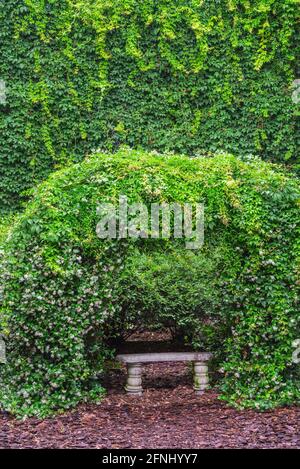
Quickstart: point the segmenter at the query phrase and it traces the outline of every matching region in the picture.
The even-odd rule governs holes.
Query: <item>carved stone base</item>
[[[142,384],[142,367],[141,363],[127,363],[127,382],[125,388],[125,389],[128,394],[136,395],[141,396],[143,391]]]
[[[199,395],[203,394],[208,387],[209,385],[208,366],[203,362],[199,362],[195,361],[193,364],[194,370],[194,384],[193,388],[194,388],[196,394]]]

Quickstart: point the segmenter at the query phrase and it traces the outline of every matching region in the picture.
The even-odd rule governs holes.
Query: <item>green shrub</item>
[[[254,159],[243,161],[227,154],[206,158],[154,154],[123,149],[114,155],[97,153],[82,162],[54,173],[34,191],[33,197],[26,210],[15,223],[6,242],[1,269],[2,299],[0,324],[6,336],[8,363],[0,368],[1,377],[0,400],[2,408],[15,414],[45,416],[68,408],[84,400],[98,399],[102,396],[101,377],[105,360],[115,354],[110,343],[140,324],[171,327],[198,349],[211,350],[224,373],[220,383],[224,399],[237,406],[265,409],[273,406],[294,403],[299,397],[297,366],[292,363],[293,340],[299,338],[300,192],[297,181],[286,174],[280,167]],[[95,210],[100,202],[117,203],[120,195],[128,196],[128,202],[142,202],[149,206],[152,202],[205,203],[205,243],[201,249],[187,250],[184,239],[99,239],[95,228],[100,219]]]
[[[222,150],[238,154],[254,154],[273,161],[299,164],[297,148],[296,106],[292,101],[292,84],[297,75],[297,52],[299,45],[298,11],[294,0],[208,0],[204,1],[194,0],[45,0],[5,0],[0,10],[0,79],[6,82],[7,93],[6,104],[0,104],[0,131],[1,135],[0,158],[0,210],[8,210],[19,205],[22,192],[47,176],[49,172],[70,162],[78,162],[95,147],[114,152],[122,143],[137,148],[193,154],[199,151],[214,152]]]
[[[1,250],[2,244],[4,243],[8,235],[10,228],[13,224],[14,221],[16,217],[17,216],[12,214],[8,214],[4,216],[1,216],[0,221],[0,252]]]

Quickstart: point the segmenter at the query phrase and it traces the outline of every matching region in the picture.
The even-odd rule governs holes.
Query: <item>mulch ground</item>
[[[129,448],[178,448],[182,449],[197,448],[300,448],[300,408],[283,408],[272,412],[258,413],[251,411],[237,411],[228,407],[217,399],[217,395],[211,391],[202,396],[195,396],[192,387],[192,377],[188,366],[180,364],[158,364],[145,366],[143,384],[145,391],[142,397],[127,396],[122,389],[125,379],[125,369],[113,371],[107,379],[108,393],[100,405],[84,405],[67,414],[46,420],[30,419],[19,421],[5,414],[0,414],[0,448],[116,448],[120,449]]]

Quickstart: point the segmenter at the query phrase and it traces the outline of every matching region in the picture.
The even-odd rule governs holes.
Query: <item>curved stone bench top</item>
[[[160,353],[148,353],[126,354],[119,354],[116,358],[120,361],[124,363],[146,363],[165,362],[188,361],[192,361],[205,362],[209,360],[212,356],[212,354],[205,352],[164,352]]]

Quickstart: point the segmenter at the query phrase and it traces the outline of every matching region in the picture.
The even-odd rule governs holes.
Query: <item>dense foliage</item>
[[[256,154],[273,161],[299,164],[296,148],[296,106],[292,101],[292,83],[296,77],[296,61],[299,48],[299,32],[296,28],[298,11],[295,0],[23,0],[5,0],[0,7],[0,79],[6,82],[6,104],[0,104],[0,211],[18,206],[21,192],[42,179],[53,169],[81,159],[95,147],[113,151],[123,143],[135,147],[191,154],[224,150],[239,154]]]
[[[222,374],[221,384],[223,398],[237,406],[263,409],[282,404],[289,404],[299,400],[299,376],[297,366],[292,363],[293,340],[299,337],[300,195],[298,181],[289,176],[279,167],[257,159],[241,160],[224,153],[212,158],[149,154],[124,148],[116,154],[96,153],[86,160],[54,173],[34,191],[32,200],[10,230],[1,264],[1,331],[6,336],[8,364],[0,367],[1,378],[0,397],[1,407],[15,414],[44,416],[70,407],[83,400],[99,399],[102,395],[101,376],[107,359],[113,355],[112,341],[141,324],[169,326],[195,348],[213,351]],[[149,206],[152,202],[205,203],[205,244],[198,250],[186,250],[184,239],[99,239],[95,231],[99,218],[96,208],[100,202],[118,203],[120,195],[126,195],[129,202],[142,202]]]

